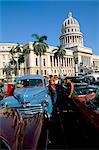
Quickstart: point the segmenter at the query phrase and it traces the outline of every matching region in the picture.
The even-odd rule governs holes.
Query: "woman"
[[[72,99],[71,101],[72,95],[74,92],[74,83],[68,79],[66,77],[64,81],[63,80],[62,89],[63,103],[63,109],[67,109],[68,112],[70,108],[70,107],[72,104]]]
[[[51,96],[53,108],[55,111],[56,107],[57,95],[57,84],[56,86],[54,77],[52,77],[49,82],[49,87],[48,88]]]

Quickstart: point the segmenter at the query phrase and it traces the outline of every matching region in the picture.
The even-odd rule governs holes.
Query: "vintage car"
[[[73,99],[72,99],[75,105],[74,105],[77,110],[79,110],[79,112],[83,117],[86,121],[88,125],[93,126],[98,132],[99,134],[99,95],[94,96],[94,95],[93,91],[92,93],[90,93],[91,98],[86,97],[88,98],[81,100],[83,99],[79,99],[79,96],[77,100],[77,97]]]
[[[91,85],[84,87],[76,87],[72,96],[72,99],[76,100],[76,99],[80,101],[80,102],[87,101],[94,99],[95,97],[99,95],[99,88],[96,86],[89,86]]]
[[[82,78],[84,82],[89,83],[87,84],[92,85],[95,80],[96,79],[92,76],[83,76]]]
[[[48,129],[47,124],[48,119],[44,118],[43,109],[42,112],[37,111],[39,110],[40,109],[42,109],[42,105],[35,106],[34,104],[33,108],[34,112],[31,116],[31,113],[26,116],[22,115],[19,111],[13,108],[1,108],[0,111],[0,150],[29,150],[42,149],[46,149],[48,141]],[[37,107],[38,107],[38,110],[37,110]]]
[[[85,77],[90,77],[88,78],[93,77],[94,78],[94,82],[95,81],[99,80],[99,72],[95,72],[90,74],[85,75]]]
[[[40,104],[44,107],[43,108],[44,113],[46,110],[46,114],[50,117],[52,112],[52,101],[47,89],[45,80],[43,76],[39,75],[26,75],[16,79],[16,83],[14,87],[14,88],[13,92],[14,91],[12,96],[9,96],[0,101],[0,106],[2,107],[6,107],[4,106],[9,107],[16,108],[24,113],[25,115],[28,114],[29,111],[32,110],[32,105],[36,104],[35,105]],[[31,112],[32,114],[32,111]]]
[[[75,90],[77,88],[82,88],[87,86],[88,84],[85,82],[84,81],[82,77],[78,76],[66,76],[66,77],[62,79],[63,86],[64,84],[65,78],[68,79],[74,83]]]

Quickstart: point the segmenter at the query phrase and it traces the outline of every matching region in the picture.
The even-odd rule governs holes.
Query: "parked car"
[[[88,85],[92,85],[93,84],[95,80],[94,76],[90,76],[92,75],[88,76],[84,76],[83,79],[84,82],[88,83]]]
[[[75,95],[84,95],[92,93],[92,92],[97,93],[99,92],[99,88],[97,86],[89,85],[84,87],[79,86],[75,88]]]
[[[73,99],[74,105],[75,103],[75,107],[78,111],[79,109],[79,112],[83,117],[86,121],[87,124],[93,127],[94,127],[94,129],[98,131],[99,134],[99,95],[95,96],[94,97],[94,93],[91,94],[93,95],[89,94],[90,95],[89,99],[87,96],[87,98],[82,100],[78,98],[79,99],[75,98],[77,99]]]
[[[50,117],[52,112],[52,101],[47,89],[45,80],[43,76],[39,75],[26,75],[16,79],[16,83],[14,87],[15,88],[12,96],[7,97],[0,101],[0,106],[3,107],[11,107],[16,108],[21,111],[26,115],[31,109],[31,114],[32,112],[32,107],[35,103],[35,105],[41,104],[43,107],[43,111],[46,111],[48,116]]]
[[[31,113],[27,115],[29,116],[23,116],[20,112],[13,108],[1,108],[0,111],[0,150],[26,150],[24,149],[29,150],[42,149],[46,149],[47,144],[48,140],[48,134],[47,121],[48,121],[44,116],[43,111],[41,112],[39,112],[35,106],[33,106],[34,112],[31,116]],[[42,108],[42,106],[38,106],[40,105],[37,106]]]
[[[62,84],[65,85],[64,80],[65,82],[65,78],[66,78],[70,80],[74,83],[74,88],[75,90],[80,88],[80,89],[87,86],[88,84],[83,81],[83,78],[82,78],[78,76],[72,76],[70,77],[68,76],[63,79],[62,80]]]
[[[95,73],[93,73],[85,75],[85,77],[92,77],[96,80],[95,81],[99,79],[99,72]]]

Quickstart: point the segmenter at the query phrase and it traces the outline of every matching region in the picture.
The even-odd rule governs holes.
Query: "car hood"
[[[32,110],[31,111],[32,107],[32,106],[36,106],[36,110],[35,111],[40,111],[40,112],[42,111],[40,107],[40,109],[37,109],[37,106],[42,105],[42,107],[44,102],[48,102],[48,105],[43,107],[44,109],[42,110],[45,110],[49,113],[47,114],[51,114],[52,112],[52,103],[50,95],[49,95],[47,90],[46,87],[37,87],[33,88],[15,88],[14,94],[13,96],[9,96],[0,101],[0,107],[9,107],[18,108],[20,112],[21,110],[23,114],[23,109],[25,114],[26,111],[26,113],[30,113]],[[34,112],[34,110],[32,111]]]
[[[45,95],[46,97],[46,88],[44,87],[35,87],[31,88],[16,88],[15,93],[14,91],[14,95],[18,100],[19,101],[23,103],[29,102],[33,100],[38,99],[39,101],[39,97],[41,100]]]

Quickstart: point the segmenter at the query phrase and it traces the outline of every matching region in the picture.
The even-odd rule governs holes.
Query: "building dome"
[[[79,23],[76,19],[72,17],[72,13],[70,11],[68,14],[68,18],[64,20],[63,24],[62,25],[61,33],[62,33],[60,37],[60,44],[66,48],[69,48],[75,46],[83,46],[83,36],[81,32],[80,31],[80,27]]]
[[[68,14],[68,18],[64,20],[63,25],[64,28],[72,26],[76,27],[76,25],[79,29],[79,24],[77,20],[76,19],[72,17],[72,13],[70,11]]]

